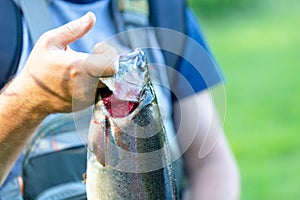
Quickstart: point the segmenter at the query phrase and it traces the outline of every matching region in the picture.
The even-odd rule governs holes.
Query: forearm
[[[229,147],[221,147],[217,145],[223,145],[227,146],[226,141],[222,138],[219,142],[222,144],[217,144],[210,154],[206,157],[202,159],[198,159],[198,163],[197,168],[189,168],[189,186],[186,199],[191,200],[199,200],[197,199],[206,200],[235,200],[239,199],[240,185],[239,171],[236,162],[231,153]],[[224,152],[217,152],[221,150]]]
[[[0,183],[2,183],[16,160],[31,136],[35,129],[46,115],[46,112],[39,112],[40,108],[38,102],[34,97],[34,93],[30,92],[26,89],[31,85],[26,83],[26,80],[21,80],[21,77],[13,81],[6,89],[1,92],[0,99],[0,159]]]
[[[207,200],[235,200],[239,198],[239,173],[237,165],[233,155],[223,133],[222,125],[215,109],[208,91],[204,91],[193,96],[180,100],[178,103],[174,104],[174,115],[175,123],[178,131],[179,145],[183,153],[189,186],[189,196],[186,200],[192,200],[196,199]]]

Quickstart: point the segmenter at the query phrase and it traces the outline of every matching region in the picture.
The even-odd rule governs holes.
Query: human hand
[[[68,112],[72,111],[72,100],[82,102],[83,107],[93,103],[98,81],[100,76],[105,76],[112,75],[118,71],[117,66],[111,63],[117,56],[117,51],[112,47],[106,44],[97,44],[94,49],[94,54],[88,54],[74,51],[67,46],[81,37],[89,31],[93,26],[95,22],[95,16],[91,12],[79,19],[73,21],[56,29],[51,30],[43,34],[37,42],[32,51],[23,70],[17,78],[12,83],[15,93],[22,95],[22,98],[29,99],[31,104],[40,112],[47,114],[58,112]]]

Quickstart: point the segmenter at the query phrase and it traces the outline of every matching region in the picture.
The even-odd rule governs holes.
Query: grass
[[[225,125],[227,136],[238,161],[242,177],[242,200],[265,199],[279,200],[284,199],[300,199],[300,138],[299,134],[300,130],[300,76],[300,2],[294,1],[290,4],[286,1],[276,2],[253,12],[232,12],[227,15],[217,15],[212,18],[198,14],[209,42],[226,76],[227,110]],[[190,1],[192,6],[196,5],[196,1]]]

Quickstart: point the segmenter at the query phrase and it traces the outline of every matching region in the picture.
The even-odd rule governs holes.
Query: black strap
[[[16,73],[22,50],[22,42],[23,38],[22,27],[22,21],[21,12],[14,4],[11,0],[0,0],[0,22],[1,26],[0,43],[0,61],[1,65],[0,76],[0,88],[2,88],[13,76]]]
[[[150,11],[150,23],[156,27],[159,27],[166,28],[181,32],[181,33],[185,33],[185,14],[186,4],[185,0],[147,0],[149,1]]]
[[[150,10],[150,22],[154,27],[158,27],[165,28],[180,32],[184,34],[186,33],[185,18],[186,0],[149,0]],[[181,38],[176,38],[176,42],[172,41],[173,39],[169,34],[169,32],[165,32],[160,31],[157,35],[157,39],[162,49],[167,49],[168,45],[172,44],[177,51],[178,52],[183,52],[184,48],[185,41],[183,37]],[[169,52],[163,51],[167,66],[176,67],[179,59],[180,59],[178,55],[173,54]]]

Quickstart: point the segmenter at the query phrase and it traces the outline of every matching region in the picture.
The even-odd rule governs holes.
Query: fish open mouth
[[[107,87],[103,87],[105,88],[99,88],[98,90],[99,94],[101,97],[104,105],[108,112],[110,113],[111,117],[117,118],[121,118],[126,116],[133,112],[138,106],[138,103],[135,102],[122,100],[115,96],[111,90]]]

